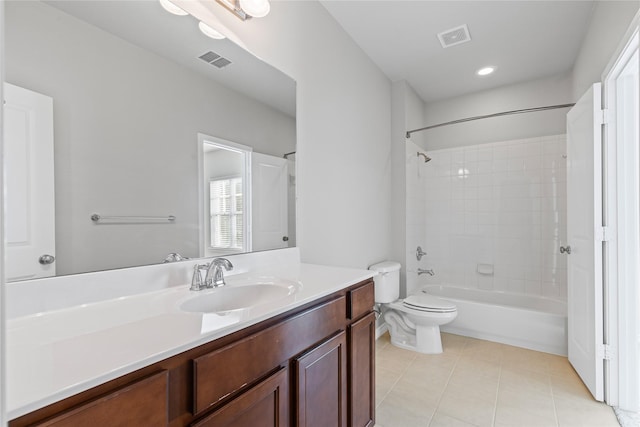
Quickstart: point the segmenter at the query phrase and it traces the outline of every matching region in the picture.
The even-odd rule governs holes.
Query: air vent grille
[[[437,36],[443,48],[446,48],[463,43],[471,41],[471,38],[466,24],[445,31],[437,34]]]
[[[222,57],[210,63],[213,65],[219,68],[222,68],[232,63],[231,62],[231,61],[223,57]]]
[[[208,63],[217,67],[218,68],[222,68],[232,63],[227,59],[216,53],[210,51],[198,57],[202,60]]]

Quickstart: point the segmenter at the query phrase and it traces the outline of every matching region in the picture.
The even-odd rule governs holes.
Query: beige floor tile
[[[457,335],[445,333],[441,333],[442,344],[443,346],[443,350],[446,354],[448,352],[459,353],[463,351],[467,341],[469,338]]]
[[[388,371],[396,373],[397,375],[401,375],[407,368],[412,363],[404,359],[399,359],[393,356],[390,352],[387,351],[382,354],[380,354],[384,352],[376,352],[376,359],[375,363],[377,368],[383,368]]]
[[[438,412],[481,427],[488,426],[492,426],[493,422],[495,403],[489,403],[484,400],[477,398],[470,398],[464,397],[445,391],[443,396],[437,409]]]
[[[475,425],[466,422],[444,414],[436,412],[430,422],[428,427],[476,427]]]
[[[416,352],[407,350],[397,347],[390,343],[379,351],[376,351],[376,358],[383,359],[392,359],[400,365],[407,365],[413,361],[416,358],[417,354]]]
[[[502,363],[504,367],[510,367],[510,368],[526,370],[543,373],[549,373],[549,358],[547,354],[531,350],[508,346],[505,350]]]
[[[442,334],[444,351],[441,355],[426,355],[402,350],[391,345],[377,344],[377,381],[376,394],[378,427],[448,426],[541,427],[571,427],[576,426],[619,427],[615,415],[610,407],[594,400],[565,357],[449,334]]]
[[[501,370],[500,385],[501,390],[516,393],[523,389],[526,389],[549,395],[552,395],[551,380],[548,374],[524,370],[510,367],[506,367]]]
[[[376,409],[376,422],[388,427],[394,425],[401,427],[418,425],[423,426],[427,426],[430,419],[435,412],[435,404],[432,404],[429,398],[418,393],[414,389],[403,387],[401,385],[393,388]]]
[[[381,350],[386,346],[390,344],[390,337],[388,333],[389,332],[387,332],[382,335],[376,340],[376,349],[377,351]]]
[[[447,386],[447,381],[438,380],[430,382],[422,381],[418,381],[410,375],[405,375],[393,386],[393,391],[398,392],[406,396],[410,396],[414,399],[435,408],[439,402]]]
[[[461,357],[458,361],[454,369],[454,373],[461,375],[467,375],[475,377],[480,376],[484,377],[488,379],[497,380],[500,375],[501,366],[500,363],[476,359],[472,360]]]
[[[400,375],[392,371],[376,366],[376,379],[375,377],[376,385],[375,383],[376,388],[375,392],[376,396],[376,405],[379,405],[386,396],[397,382],[400,377]]]
[[[450,395],[468,399],[478,399],[490,404],[495,405],[497,397],[498,385],[498,381],[486,380],[481,378],[476,380],[468,379],[452,378],[452,379],[447,386],[445,393]]]
[[[612,408],[603,403],[592,400],[579,399],[556,397],[555,402],[558,421],[560,427],[572,427],[576,426],[595,427],[620,427]]]
[[[415,358],[413,362],[414,365],[432,366],[436,366],[447,367],[452,369],[455,365],[460,357],[460,353],[443,351],[443,353],[439,354],[424,354],[418,353]]]
[[[410,365],[401,377],[401,380],[408,382],[421,387],[440,387],[443,391],[449,381],[451,374],[451,369],[434,367],[433,369],[425,368],[417,368]]]
[[[495,426],[506,427],[557,427],[557,421],[554,416],[550,417],[538,413],[498,404],[495,417]]]
[[[381,404],[376,410],[376,427],[427,427],[430,418],[419,416],[405,412],[402,407]]]
[[[548,355],[548,372],[550,375],[561,376],[566,376],[573,377],[577,375],[568,360],[567,357],[554,355]]]
[[[411,373],[420,377],[424,376],[429,377],[440,377],[444,376],[449,377],[453,371],[457,362],[457,358],[447,357],[441,354],[442,358],[437,358],[429,359],[417,357],[406,369],[406,373]]]
[[[526,413],[530,414],[532,418],[545,421],[543,425],[557,425],[556,413],[553,396],[549,393],[539,393],[533,390],[526,388],[521,388],[517,393],[513,390],[505,390],[501,388],[498,393],[496,412],[502,411],[503,417],[508,417],[521,416],[523,423],[526,419]],[[500,418],[501,422],[504,422],[504,418]]]
[[[500,363],[502,360],[504,352],[504,345],[499,343],[469,338],[460,356],[464,358],[478,359]]]
[[[567,376],[550,376],[552,391],[554,397],[576,399],[589,402],[593,401],[592,395],[577,375],[571,377]]]

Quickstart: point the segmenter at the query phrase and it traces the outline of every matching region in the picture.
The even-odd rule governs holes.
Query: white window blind
[[[210,181],[210,207],[211,247],[216,248],[227,248],[241,250],[243,249],[243,235],[244,225],[243,208],[242,177],[214,180]]]

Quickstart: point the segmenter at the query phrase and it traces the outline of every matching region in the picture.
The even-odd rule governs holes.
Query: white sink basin
[[[188,299],[179,306],[182,311],[207,313],[222,312],[250,308],[277,301],[282,300],[294,294],[300,286],[298,283],[283,280],[261,281],[257,283],[241,284],[230,284],[232,281],[228,279],[226,285],[222,287],[204,291]]]

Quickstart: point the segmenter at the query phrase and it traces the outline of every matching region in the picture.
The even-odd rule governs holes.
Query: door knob
[[[42,255],[39,259],[39,263],[43,265],[47,265],[51,264],[55,261],[55,257],[53,255],[45,254],[46,255]]]
[[[568,244],[566,247],[560,246],[560,253],[572,254],[571,253],[571,248]]]

